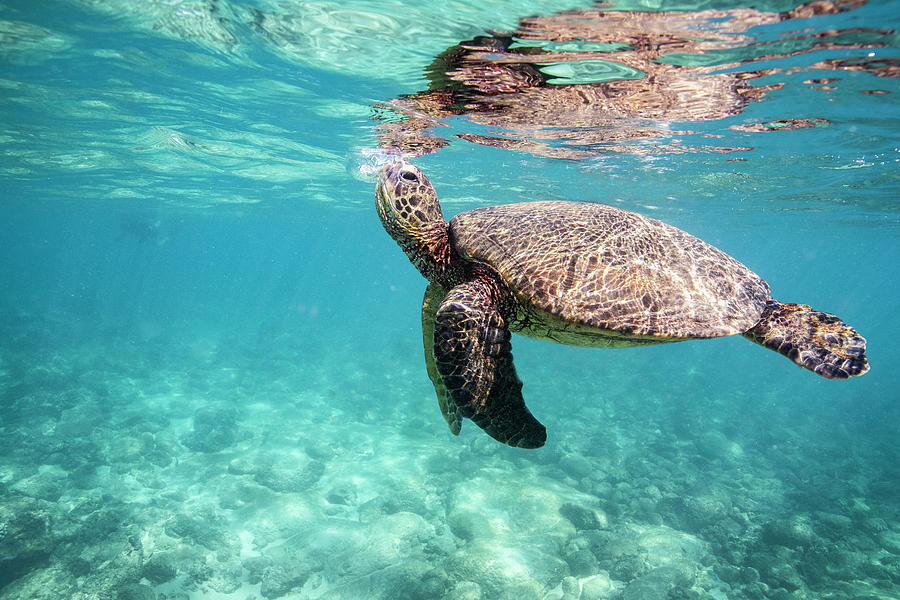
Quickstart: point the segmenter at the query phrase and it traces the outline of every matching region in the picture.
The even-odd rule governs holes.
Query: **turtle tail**
[[[866,373],[870,369],[865,354],[866,340],[853,329],[834,315],[814,310],[808,305],[779,302],[769,297],[759,322],[751,329],[743,334],[748,339],[786,356],[799,365],[829,379],[844,379]]]

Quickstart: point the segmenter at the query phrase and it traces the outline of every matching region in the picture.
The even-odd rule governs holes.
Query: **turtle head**
[[[405,161],[399,161],[387,165],[381,170],[376,188],[376,208],[385,228],[392,237],[399,242],[398,235],[406,235],[413,236],[432,225],[436,221],[444,222],[443,215],[433,186],[423,172],[413,165]]]
[[[399,161],[387,165],[380,171],[375,194],[376,208],[384,228],[401,247],[416,267],[430,280],[438,276],[449,267],[449,248],[448,229],[434,187],[422,171],[406,161]]]

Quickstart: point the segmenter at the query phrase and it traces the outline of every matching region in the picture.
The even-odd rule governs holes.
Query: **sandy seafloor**
[[[0,124],[0,548],[0,600],[79,600],[533,600],[870,600],[900,599],[900,333],[896,78],[846,71],[819,90],[800,67],[858,55],[852,44],[765,62],[777,91],[724,122],[670,126],[748,149],[738,154],[622,152],[583,161],[562,161],[460,142],[450,134],[476,126],[449,121],[449,148],[418,160],[437,186],[448,214],[489,203],[549,198],[606,201],[664,219],[721,247],[767,278],[777,297],[836,313],[868,338],[872,372],[850,382],[824,381],[740,337],[619,351],[574,349],[514,337],[513,347],[528,406],[548,428],[548,445],[534,452],[502,447],[467,421],[457,439],[442,421],[421,357],[418,307],[425,284],[380,227],[372,205],[373,181],[357,172],[360,149],[374,146],[372,104],[423,88],[422,69],[446,46],[492,28],[513,28],[519,15],[560,10],[578,2],[448,2],[430,8],[403,2],[166,2],[70,1],[49,9],[40,3],[0,2]],[[896,3],[883,2],[794,29],[760,30],[759,39],[844,28],[894,44],[876,51],[896,61]],[[789,118],[819,119],[812,129],[747,134],[735,126]]]

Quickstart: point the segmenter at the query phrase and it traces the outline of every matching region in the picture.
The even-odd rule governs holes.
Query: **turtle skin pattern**
[[[498,305],[499,296],[491,276],[483,272],[474,274],[472,279],[452,289],[443,300],[435,315],[433,352],[436,365],[443,385],[463,416],[469,418],[492,437],[511,446],[526,448],[538,448],[546,442],[546,431],[526,407],[522,394],[522,383],[517,376],[512,357],[509,329]]]
[[[432,382],[442,414],[447,422],[452,433],[457,436],[461,429],[463,415],[462,411],[456,404],[445,384],[435,361],[435,320],[437,310],[447,294],[447,290],[437,282],[430,282],[424,295],[421,314],[424,352],[428,376]]]
[[[831,379],[845,379],[863,374],[870,369],[865,354],[866,340],[853,329],[834,315],[814,310],[808,305],[780,302],[770,299],[758,324],[743,335],[750,340],[784,355],[799,365],[808,369],[823,377]]]

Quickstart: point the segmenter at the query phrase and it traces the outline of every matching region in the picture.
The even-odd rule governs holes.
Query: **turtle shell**
[[[745,332],[758,323],[769,294],[769,287],[760,277],[724,252],[677,228],[639,214],[600,204],[557,201],[545,201],[487,207],[460,213],[450,221],[450,244],[460,257],[488,265],[502,277],[516,297],[518,329],[531,329],[525,334],[554,339],[553,333],[565,328],[576,338],[582,335],[608,335],[622,340],[673,341],[678,339],[718,337]],[[567,338],[566,343],[580,343]]]

